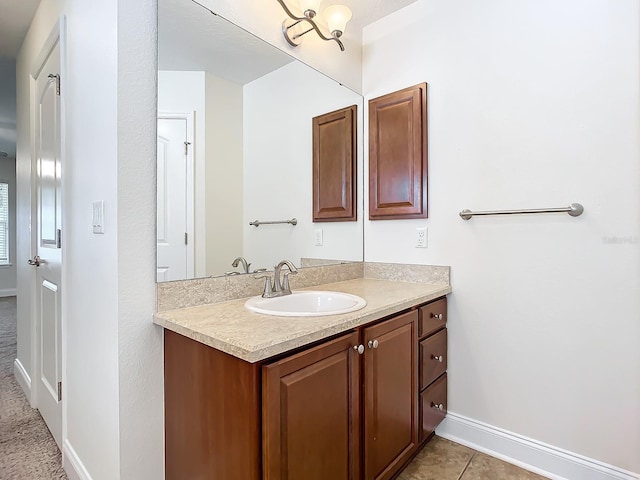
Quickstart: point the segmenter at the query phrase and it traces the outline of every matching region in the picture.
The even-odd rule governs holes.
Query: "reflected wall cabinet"
[[[370,100],[369,107],[369,220],[427,218],[427,83],[422,84]]]
[[[357,153],[356,146],[357,140],[356,123],[357,105],[349,107],[322,115],[313,118],[313,222],[355,221],[357,216],[356,211],[356,159]]]

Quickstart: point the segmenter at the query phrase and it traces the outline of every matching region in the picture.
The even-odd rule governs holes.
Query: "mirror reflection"
[[[176,0],[160,0],[159,5],[158,146],[158,262],[158,281],[248,273],[272,268],[282,259],[292,260],[297,266],[363,260],[362,197],[362,147],[357,145],[357,221],[312,223],[312,172],[313,141],[312,117],[357,104],[357,139],[362,139],[363,97],[195,3]],[[252,226],[250,222],[285,222],[295,218],[297,223],[277,223]]]

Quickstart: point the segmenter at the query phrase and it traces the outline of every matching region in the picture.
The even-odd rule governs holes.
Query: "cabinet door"
[[[414,218],[427,218],[427,110],[426,82],[413,87],[370,100],[369,105],[369,216],[370,220]]]
[[[356,209],[356,156],[357,134],[356,127],[357,105],[349,107],[313,118],[313,222],[333,221],[355,221],[357,216]]]
[[[352,333],[287,358],[270,365],[263,367],[263,471],[265,480],[357,480],[360,476],[360,397],[359,354],[352,348],[358,345],[358,333]]]
[[[364,460],[366,480],[381,480],[391,478],[416,450],[418,441],[418,411],[417,326],[418,314],[416,310],[364,329],[364,343],[366,350],[364,357]]]

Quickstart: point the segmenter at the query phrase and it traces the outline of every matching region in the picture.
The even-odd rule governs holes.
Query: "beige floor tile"
[[[397,480],[457,480],[464,469],[474,454],[474,450],[438,437],[434,437],[404,470]]]
[[[461,480],[544,480],[544,477],[522,469],[518,467],[495,458],[478,452],[473,457],[468,467],[461,478]]]

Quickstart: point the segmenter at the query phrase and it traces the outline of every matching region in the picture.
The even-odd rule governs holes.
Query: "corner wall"
[[[364,93],[368,99],[422,82],[428,82],[429,160],[429,220],[366,222],[365,261],[452,265],[452,293],[449,305],[449,411],[582,455],[635,472],[640,472],[640,322],[640,211],[640,6],[637,1],[523,0],[422,0],[364,29]],[[527,216],[477,217],[465,223],[457,214],[464,208],[480,210],[565,206],[572,202],[582,202],[586,213],[575,219],[564,214]],[[416,226],[428,226],[428,250],[413,247]]]

